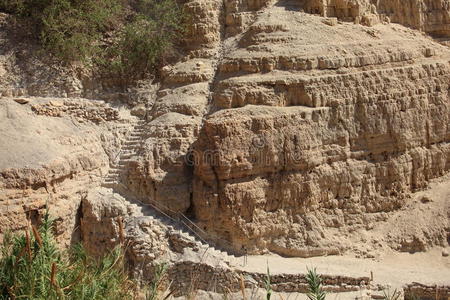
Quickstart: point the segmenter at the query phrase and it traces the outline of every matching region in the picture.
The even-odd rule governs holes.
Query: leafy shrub
[[[31,22],[31,26],[35,29],[36,33],[45,49],[54,55],[65,61],[75,61],[84,60],[90,57],[98,54],[99,49],[98,45],[103,33],[111,27],[119,19],[122,7],[120,0],[0,0],[0,10],[8,12],[25,19]]]
[[[154,71],[154,68],[159,66],[172,51],[175,43],[184,31],[183,25],[185,18],[183,11],[174,0],[140,0],[136,9],[137,13],[133,16],[131,21],[124,26],[119,35],[118,39],[109,49],[108,55],[105,66],[110,68],[110,71],[131,79],[141,77],[147,73]]]
[[[26,10],[25,3],[23,0],[0,0],[0,11],[2,11],[8,13],[22,16],[22,15],[26,14]]]
[[[104,299],[132,299],[134,286],[128,279],[123,266],[123,256],[119,247],[100,260],[96,260],[86,254],[82,247],[78,246],[67,252],[63,252],[58,249],[52,233],[51,221],[47,214],[39,231],[35,228],[19,236],[8,235],[5,239],[1,250],[0,267],[0,299]]]
[[[141,77],[147,73],[153,71],[171,52],[175,43],[183,32],[183,24],[185,20],[183,11],[175,0],[37,0],[0,0],[0,11],[8,12],[30,22],[44,49],[64,61],[69,62],[77,61],[92,62],[106,72],[129,79]]]
[[[41,22],[40,39],[45,48],[61,59],[67,61],[75,61],[82,60],[99,55],[99,42],[106,31],[112,28],[114,21],[120,18],[121,6],[119,0],[87,0],[81,1],[57,0],[43,10]]]

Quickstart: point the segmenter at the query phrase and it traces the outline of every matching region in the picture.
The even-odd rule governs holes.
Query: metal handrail
[[[205,244],[217,249],[217,243],[215,240],[212,244],[211,241],[207,241],[204,237],[210,237],[211,235],[202,229],[185,215],[180,212],[176,212],[172,210],[163,204],[157,202],[150,199],[148,199],[149,203],[145,203],[141,201],[137,200],[136,201],[145,206],[149,206],[165,216],[181,225],[190,232],[194,234],[195,237]],[[228,247],[226,248],[233,249],[233,245],[226,241],[222,241],[220,242]],[[168,215],[165,211],[167,211],[175,216],[175,218]],[[187,223],[183,221],[183,219],[187,221]],[[245,257],[248,254],[244,253]]]
[[[151,207],[158,212],[169,219],[181,225],[195,236],[198,240],[212,248],[217,249],[217,239],[213,238],[214,242],[207,241],[204,237],[209,237],[208,240],[213,236],[208,233],[201,228],[191,220],[187,216],[180,212],[176,212],[171,209],[165,205],[152,200],[147,198],[148,202],[149,203],[145,203],[137,199],[134,199],[142,205]],[[117,160],[123,152],[122,146],[113,159],[113,163],[117,165]],[[232,244],[226,241],[221,240],[221,244],[225,245],[227,248],[232,249],[234,248]],[[133,126],[133,132],[135,129],[137,124]],[[244,251],[245,258],[247,255],[246,251]],[[130,132],[126,139],[132,134]],[[169,214],[165,213],[169,211]],[[171,214],[172,216],[168,215]]]

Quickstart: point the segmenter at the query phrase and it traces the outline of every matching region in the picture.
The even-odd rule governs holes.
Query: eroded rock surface
[[[445,35],[447,21],[438,21],[441,29],[430,29],[431,20],[444,20],[449,9],[446,1],[403,3],[392,3],[361,1],[243,1],[226,1],[225,5],[192,1],[185,5],[200,16],[187,39],[189,55],[184,60],[163,69],[163,81],[154,105],[150,108],[143,142],[137,155],[128,162],[123,182],[132,194],[145,202],[162,204],[169,212],[190,213],[213,240],[224,239],[234,245],[234,250],[255,253],[271,251],[290,256],[310,256],[341,253],[354,247],[342,241],[342,234],[361,228],[369,230],[376,224],[389,218],[389,214],[408,205],[411,192],[426,188],[430,180],[444,175],[449,170],[449,113],[450,51],[424,34],[392,22],[399,23],[437,35]],[[445,245],[446,224],[426,235],[418,234],[400,241],[391,238],[390,247],[402,251],[424,251],[429,245]],[[418,13],[408,19],[399,17],[417,6]],[[197,48],[190,45],[195,36]],[[302,11],[317,13],[322,16],[308,14]],[[426,7],[434,7],[432,15]]]
[[[20,104],[13,98],[0,98],[0,109],[1,140],[0,147],[0,237],[7,231],[13,231],[25,229],[29,221],[38,224],[47,207],[56,221],[56,232],[61,244],[67,245],[80,239],[79,228],[80,201],[89,189],[99,185],[108,168],[109,162],[116,154],[121,145],[124,136],[129,130],[131,120],[121,117],[119,111],[108,106],[101,101],[94,102],[86,99],[50,98],[20,98],[26,100],[26,104]]]
[[[449,170],[449,51],[423,35],[395,24],[380,24],[372,28],[346,23],[330,26],[319,17],[304,14],[281,2],[263,9],[244,34],[237,37],[221,61],[213,91],[213,111],[204,122],[200,136],[195,145],[194,189],[193,200],[195,215],[204,228],[233,242],[236,248],[254,252],[269,250],[285,255],[310,256],[339,253],[349,247],[340,238],[339,229],[349,230],[385,220],[385,214],[399,209],[408,203],[410,192],[427,187],[429,180],[443,175]],[[424,244],[445,244],[445,234],[427,237]],[[415,241],[403,242],[406,252],[408,247],[420,250]]]
[[[336,17],[345,21],[351,21],[371,26],[381,22],[393,22],[424,31],[434,36],[444,36],[448,37],[450,34],[450,2],[446,0],[349,0],[303,0],[305,10],[312,13],[316,13],[328,17]]]
[[[99,255],[121,243],[130,243],[128,260],[135,277],[149,279],[158,261],[171,261],[172,272],[186,273],[193,269],[220,273],[238,291],[239,280],[222,261],[233,258],[215,248],[206,266],[201,253],[205,246],[167,222],[165,215],[187,214],[205,233],[204,238],[232,252],[252,254],[274,252],[282,255],[307,257],[347,252],[364,257],[375,257],[378,251],[419,252],[435,246],[448,247],[450,233],[448,193],[418,199],[414,193],[426,190],[432,180],[447,180],[450,166],[449,119],[450,49],[443,45],[449,34],[449,2],[445,0],[371,1],[367,0],[306,1],[236,0],[220,1],[192,0],[184,3],[185,9],[193,15],[182,45],[183,59],[162,69],[158,91],[150,89],[128,103],[141,103],[132,109],[76,97],[102,94],[111,101],[119,97],[109,85],[99,87],[59,68],[50,72],[45,68],[25,72],[16,67],[27,52],[23,44],[10,46],[0,53],[1,124],[0,165],[0,230],[23,230],[29,221],[37,222],[47,204],[57,219],[58,238],[66,244],[82,239],[89,252]],[[12,40],[6,16],[0,15],[0,44]],[[43,96],[56,95],[67,98],[29,98],[36,94]],[[431,36],[445,39],[438,44]],[[207,276],[203,276],[203,288],[207,286]],[[81,232],[71,232],[80,226]]]

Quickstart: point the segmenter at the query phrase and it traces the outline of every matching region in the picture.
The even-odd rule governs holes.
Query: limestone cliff
[[[164,204],[171,210],[190,213],[207,232],[233,243],[235,251],[244,249],[251,253],[269,250],[285,255],[308,256],[338,253],[352,247],[342,240],[342,235],[384,220],[390,213],[408,204],[410,193],[426,187],[430,179],[443,176],[450,168],[449,127],[449,50],[421,33],[390,21],[442,36],[447,34],[448,3],[444,1],[423,2],[315,1],[244,2],[226,1],[224,7],[201,4],[199,8],[210,11],[198,13],[210,17],[208,31],[204,35],[204,51],[195,50],[186,60],[165,69],[164,82],[150,113],[145,142],[138,157],[131,161],[124,184],[144,201],[154,201]],[[424,241],[424,245],[447,244],[448,224],[445,213],[440,223]],[[379,22],[354,22],[373,14]],[[442,25],[439,30],[431,24],[437,20]],[[408,13],[410,9],[417,9],[417,15]],[[310,15],[302,10],[326,16]],[[341,21],[335,22],[329,17],[338,17]],[[216,54],[205,57],[204,52]]]
[[[433,0],[355,0],[306,0],[304,7],[306,11],[320,14],[327,17],[336,17],[342,20],[360,23],[372,24],[385,21],[390,21],[420,30],[424,31],[433,36],[444,36],[448,37],[450,34],[450,2],[447,0],[441,0],[437,1]]]
[[[0,169],[0,217],[1,231],[24,228],[27,214],[37,219],[46,202],[55,210],[60,223],[60,239],[70,243],[71,233],[79,224],[87,247],[94,251],[117,243],[117,224],[101,218],[127,216],[131,235],[146,236],[150,222],[135,228],[126,203],[108,211],[109,196],[98,196],[97,189],[102,184],[113,188],[123,196],[163,206],[167,213],[185,213],[201,226],[210,240],[229,245],[236,252],[260,253],[270,251],[293,256],[313,256],[353,250],[352,239],[371,231],[374,225],[389,219],[398,211],[408,209],[412,192],[426,188],[430,180],[444,176],[450,169],[449,118],[450,49],[444,45],[449,36],[449,0],[374,1],[370,0],[312,1],[274,0],[189,0],[183,4],[192,17],[179,53],[186,54],[180,61],[162,68],[156,93],[117,95],[114,86],[100,84],[61,68],[52,71],[42,68],[38,74],[21,63],[28,55],[26,44],[12,44],[7,19],[2,14],[0,42],[12,45],[0,53],[2,135]],[[436,207],[436,217],[421,220],[422,227],[410,233],[405,226],[398,229],[406,239],[394,242],[395,234],[384,239],[392,248],[404,251],[424,250],[433,245],[447,246],[449,233],[448,202]],[[155,249],[166,249],[168,235],[160,233],[143,242],[136,236],[135,241],[143,244],[148,256]],[[134,109],[112,102],[122,96]],[[96,98],[99,94],[109,102],[66,97]],[[56,95],[65,99],[29,98],[35,96]]]

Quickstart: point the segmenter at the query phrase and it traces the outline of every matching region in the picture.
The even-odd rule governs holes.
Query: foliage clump
[[[326,296],[326,294],[322,287],[322,280],[321,276],[317,273],[315,268],[313,269],[308,269],[307,271],[306,278],[308,285],[308,291],[307,296],[309,300],[325,300]]]
[[[163,63],[164,59],[173,51],[174,43],[178,40],[184,29],[185,16],[182,10],[174,0],[140,0],[138,4],[135,8],[135,13],[130,22],[126,23],[120,33],[117,41],[112,46],[108,55],[109,63],[113,71],[127,77],[132,76],[141,76]]]
[[[186,19],[184,12],[175,0],[29,0],[0,0],[0,12],[5,12],[13,15],[29,23],[44,49],[65,62],[83,62],[87,65],[100,68],[104,71],[129,78],[141,77],[157,68],[165,58],[173,52],[174,46],[182,35],[184,23]]]
[[[87,255],[81,246],[77,246],[66,252],[59,250],[56,244],[52,231],[52,223],[47,214],[44,219],[43,225],[38,229],[34,227],[21,235],[16,236],[6,235],[1,249],[0,268],[0,299],[105,299],[133,299],[134,285],[130,282],[124,269],[123,255],[119,247],[101,259],[97,260]]]

